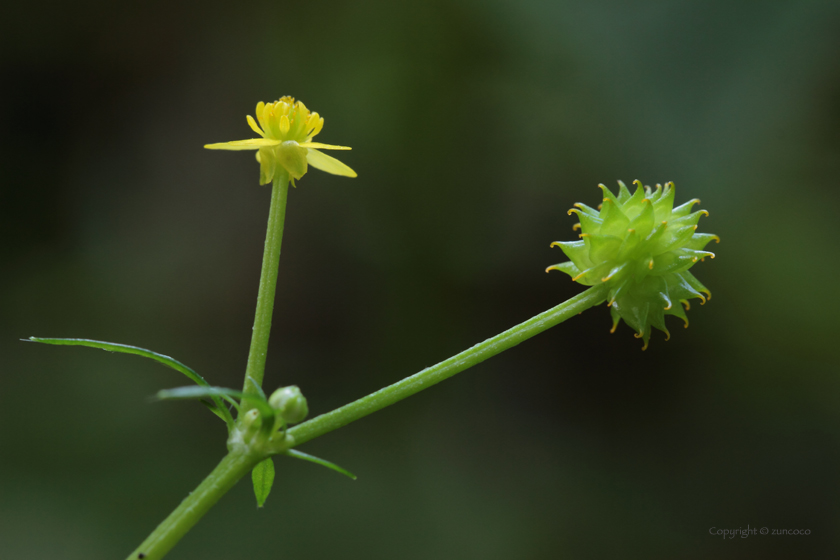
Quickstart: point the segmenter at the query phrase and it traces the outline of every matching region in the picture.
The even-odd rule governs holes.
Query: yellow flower
[[[287,95],[275,102],[266,104],[260,101],[256,107],[256,117],[259,124],[248,114],[247,121],[252,130],[261,136],[260,138],[204,145],[208,149],[237,150],[258,150],[256,158],[260,165],[260,184],[271,183],[278,171],[278,164],[287,172],[292,180],[301,178],[307,171],[308,165],[332,174],[353,177],[358,176],[353,170],[338,160],[323,153],[318,149],[339,150],[351,150],[347,147],[323,144],[311,141],[322,129],[325,120],[316,112],[310,112],[302,102]]]

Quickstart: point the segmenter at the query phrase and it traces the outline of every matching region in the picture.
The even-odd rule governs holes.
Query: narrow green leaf
[[[255,394],[259,395],[263,400],[267,400],[266,394],[260,385],[255,382],[252,378],[248,377],[247,380],[254,389]]]
[[[292,449],[290,449],[284,453],[291,457],[315,463],[340,473],[354,480],[358,479],[357,476],[344,469],[328,461],[302,452]]]
[[[152,359],[183,374],[198,385],[208,387],[209,383],[200,375],[192,369],[180,362],[168,356],[142,348],[128,345],[85,339],[57,338],[47,338],[29,337],[28,341],[54,345],[82,346],[96,348],[112,352],[117,352],[142,356]],[[233,419],[229,411],[218,396],[212,396],[213,400],[225,421],[229,426],[233,424]]]
[[[209,386],[208,382],[196,372],[187,366],[172,358],[152,351],[141,348],[128,345],[84,339],[44,338],[31,337],[27,340],[47,344],[58,345],[83,346],[97,348],[108,351],[139,355],[153,359],[165,365],[182,373],[193,381],[199,385]]]
[[[199,402],[210,410],[214,414],[223,420],[227,425],[229,433],[233,427],[233,422],[228,422],[229,410],[227,416],[214,404],[206,400],[201,399]]]
[[[248,400],[259,410],[261,416],[264,420],[268,419],[267,425],[271,425],[276,411],[267,402],[256,395],[243,393],[242,391],[220,387],[210,387],[186,386],[158,391],[156,398],[160,400],[177,400],[200,399],[215,396],[220,397],[226,400],[239,410],[240,406],[232,397]]]
[[[262,508],[271,490],[275,476],[275,470],[272,458],[267,458],[258,464],[252,471],[252,480],[258,508]]]
[[[217,387],[203,386],[187,386],[170,389],[161,390],[156,393],[155,398],[159,400],[180,400],[203,399],[207,397],[214,398],[222,398],[239,410],[240,406],[232,397],[242,397],[243,393],[235,390]]]

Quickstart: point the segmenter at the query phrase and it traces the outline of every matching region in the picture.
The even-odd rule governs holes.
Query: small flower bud
[[[240,421],[240,429],[245,433],[256,432],[260,425],[260,415],[258,409],[251,409],[243,415]]]
[[[257,434],[262,424],[259,411],[255,409],[251,409],[240,416],[235,427],[230,433],[227,444],[230,451],[237,449],[246,449],[251,445],[252,441]]]
[[[298,423],[305,419],[308,414],[308,406],[307,401],[297,386],[288,386],[276,390],[269,398],[269,403],[278,413],[286,423]]]

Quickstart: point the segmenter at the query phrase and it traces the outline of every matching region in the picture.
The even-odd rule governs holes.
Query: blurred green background
[[[278,458],[276,485],[264,510],[257,511],[248,480],[238,484],[174,550],[171,558],[419,559],[692,558],[828,558],[840,548],[840,373],[837,337],[840,132],[840,5],[836,2],[405,1],[311,2],[47,2],[6,4],[0,28],[0,394],[0,557],[4,559],[122,559],[207,474],[224,453],[224,426],[195,403],[148,403],[155,390],[185,384],[179,375],[142,358],[19,342],[26,336],[83,337],[140,345],[178,358],[218,385],[239,386],[248,349],[269,198],[251,153],[207,152],[203,144],[252,137],[244,118],[258,102],[293,94],[327,119],[320,141],[354,147],[340,158],[360,173],[355,181],[312,170],[291,193],[265,387],[297,383],[308,396],[312,413],[320,414],[448,357],[581,291],[566,276],[542,271],[565,258],[548,243],[575,237],[566,211],[574,202],[599,203],[598,183],[676,181],[678,203],[697,196],[711,213],[700,229],[721,235],[716,258],[693,269],[715,296],[707,306],[692,305],[688,331],[671,317],[672,339],[656,333],[646,353],[624,324],[611,336],[608,310],[600,306],[418,396],[304,446],[360,475],[356,483],[310,464]],[[723,539],[708,530],[750,528],[809,529],[811,535]]]

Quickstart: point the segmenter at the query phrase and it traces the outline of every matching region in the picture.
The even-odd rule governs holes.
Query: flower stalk
[[[326,414],[321,415],[288,430],[288,436],[294,440],[294,445],[299,445],[346,425],[417,393],[482,362],[606,300],[607,288],[599,284],[520,324],[418,373]]]
[[[256,394],[263,381],[275,298],[279,261],[281,250],[289,185],[289,174],[281,167],[276,172],[273,180],[271,201],[261,273],[252,337],[246,369],[243,392],[247,394]],[[248,401],[243,401],[244,411],[249,410]]]

